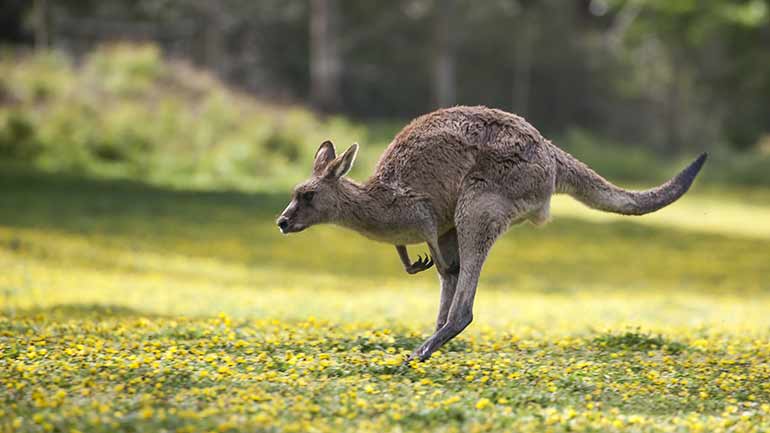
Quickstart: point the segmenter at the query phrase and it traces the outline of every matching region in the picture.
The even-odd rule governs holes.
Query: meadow
[[[431,332],[438,301],[438,282],[434,270],[413,276],[406,275],[392,246],[373,243],[337,227],[318,227],[293,236],[281,236],[272,221],[288,199],[288,192],[188,192],[117,180],[96,180],[4,166],[0,181],[0,432],[220,431],[308,432],[495,431],[654,431],[761,432],[770,426],[770,191],[699,186],[672,207],[643,218],[605,217],[562,197],[556,202],[553,221],[543,228],[521,225],[510,230],[493,250],[482,275],[473,325],[427,362],[403,364],[404,357]]]
[[[317,432],[650,431],[757,432],[770,430],[770,163],[767,153],[715,152],[691,193],[669,208],[637,219],[592,212],[564,196],[554,201],[554,220],[545,227],[516,226],[496,244],[483,271],[472,325],[427,362],[404,364],[405,356],[431,333],[440,295],[435,270],[407,276],[392,245],[376,244],[337,227],[317,227],[296,235],[281,237],[273,221],[289,199],[289,187],[309,173],[309,161],[319,141],[332,137],[340,148],[358,140],[363,148],[351,176],[362,180],[403,121],[362,122],[339,116],[321,117],[303,107],[270,105],[229,89],[209,74],[163,57],[157,47],[119,44],[100,48],[76,63],[56,52],[0,58],[0,289],[0,431],[15,432]],[[682,166],[681,162],[634,147],[604,141],[588,131],[572,130],[553,140],[614,181],[640,187],[660,183]],[[410,246],[412,257],[427,250]]]

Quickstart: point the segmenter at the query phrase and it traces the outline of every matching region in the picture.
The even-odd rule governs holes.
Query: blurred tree
[[[225,76],[230,69],[229,64],[229,59],[225,56],[226,40],[227,33],[225,27],[229,14],[215,2],[203,0],[199,0],[192,4],[198,9],[205,20],[203,24],[203,37],[204,41],[203,48],[205,63],[209,69]]]
[[[442,0],[435,8],[435,20],[433,34],[433,101],[435,107],[446,107],[455,105],[456,99],[456,75],[455,70],[456,56],[454,40],[460,31],[453,24],[453,18],[456,7],[456,0]]]
[[[49,44],[79,57],[106,40],[154,41],[169,55],[203,65],[231,84],[265,99],[296,102],[306,100],[319,110],[363,117],[405,118],[452,104],[485,104],[520,113],[550,136],[578,127],[618,142],[648,146],[674,155],[691,147],[721,146],[750,150],[770,128],[770,24],[770,0],[486,0],[400,0],[389,2],[374,0],[149,0],[83,0],[64,2],[45,0],[1,0],[0,36],[5,43]]]
[[[49,45],[49,37],[50,33],[49,29],[50,25],[49,8],[48,0],[35,0],[34,5],[34,17],[35,39],[35,47],[38,49],[46,49]]]
[[[761,134],[770,130],[770,111],[766,105],[757,102],[770,97],[770,73],[767,52],[770,40],[768,24],[769,0],[705,0],[696,2],[691,0],[616,0],[613,5],[620,10],[620,17],[628,8],[634,11],[633,18],[623,25],[625,31],[615,36],[625,61],[631,66],[639,86],[631,90],[628,82],[624,87],[640,95],[646,95],[658,105],[659,116],[665,126],[665,148],[676,154],[692,142],[702,147],[704,142],[713,142],[726,139],[738,148],[747,148],[756,143]],[[639,80],[644,73],[655,77],[656,82],[646,79]]]
[[[531,82],[533,46],[533,41],[535,34],[536,18],[534,5],[534,1],[522,0],[518,2],[519,6],[519,10],[517,22],[518,34],[515,38],[514,57],[514,73],[511,105],[513,110],[522,116],[526,116],[528,112]]]
[[[311,100],[316,109],[323,112],[332,112],[340,109],[340,79],[342,67],[341,63],[338,32],[340,24],[337,0],[311,0],[310,27],[310,76]]]
[[[34,38],[29,29],[25,24],[26,15],[29,8],[29,0],[0,0],[0,29],[0,42],[13,43],[34,43]]]

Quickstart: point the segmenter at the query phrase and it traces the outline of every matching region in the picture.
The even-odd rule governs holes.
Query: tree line
[[[108,40],[154,41],[170,56],[182,58],[207,68],[232,85],[271,101],[309,103],[323,113],[340,113],[360,118],[407,118],[439,107],[460,104],[483,104],[520,113],[546,133],[557,134],[569,128],[581,128],[615,141],[649,147],[671,154],[702,147],[748,150],[760,145],[770,130],[770,0],[489,0],[400,0],[388,2],[372,0],[135,0],[87,0],[60,2],[49,0],[1,0],[4,17],[0,37],[4,43],[59,48],[77,56]]]

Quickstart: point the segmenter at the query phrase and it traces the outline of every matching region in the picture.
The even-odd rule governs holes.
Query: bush
[[[36,141],[34,121],[28,117],[24,112],[14,111],[0,113],[0,158],[26,161],[34,158],[40,151],[40,144]]]
[[[83,69],[83,73],[91,75],[93,79],[98,79],[104,87],[111,93],[128,96],[133,95],[141,97],[154,87],[164,73],[164,67],[158,47],[151,45],[142,45],[116,44],[100,48],[92,53],[87,60]]]
[[[7,160],[24,160],[51,171],[73,171],[98,176],[134,178],[159,184],[190,188],[223,188],[258,189],[279,185],[284,187],[306,176],[314,152],[323,140],[331,138],[341,143],[366,140],[365,129],[338,118],[323,120],[305,109],[269,107],[235,93],[207,74],[178,63],[164,61],[155,46],[118,44],[97,49],[76,68],[53,53],[6,57],[0,64],[0,93],[3,97],[0,107],[0,158]]]

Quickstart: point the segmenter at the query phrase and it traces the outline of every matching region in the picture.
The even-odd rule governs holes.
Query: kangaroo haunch
[[[292,200],[276,222],[283,233],[297,232],[315,224],[331,223],[352,229],[369,238],[395,245],[406,272],[413,274],[430,268],[435,262],[441,281],[441,295],[435,333],[413,352],[411,358],[425,360],[436,350],[463,330],[472,320],[472,308],[480,271],[493,242],[511,225],[527,221],[540,225],[548,221],[551,195],[565,192],[593,209],[629,215],[641,215],[655,211],[675,201],[687,191],[706,159],[705,152],[679,174],[661,186],[645,191],[629,191],[613,185],[582,163],[550,142],[521,117],[499,110],[482,107],[454,107],[433,112],[415,119],[398,134],[382,155],[372,176],[361,185],[345,177],[355,160],[358,145],[354,144],[338,157],[331,141],[322,143],[315,156],[312,177],[295,187]],[[426,242],[432,257],[410,261],[405,245]]]

